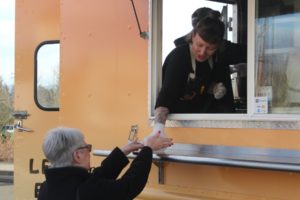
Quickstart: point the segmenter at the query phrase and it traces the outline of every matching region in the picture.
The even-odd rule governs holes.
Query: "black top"
[[[230,113],[234,112],[233,103],[233,95],[232,88],[229,65],[245,62],[247,57],[246,46],[232,43],[228,41],[225,41],[224,46],[216,52],[213,58],[213,69],[210,68],[208,61],[202,62],[196,62],[196,79],[188,80],[189,74],[193,72],[190,55],[189,44],[182,44],[174,49],[166,58],[163,67],[163,81],[161,89],[158,96],[155,108],[160,106],[167,107],[170,111],[170,113]],[[221,82],[225,85],[227,92],[223,98],[216,100],[213,95],[208,93],[209,87],[214,83],[218,83]]]
[[[124,175],[118,179],[117,178],[122,170],[129,162],[127,158],[119,148],[115,148],[107,158],[102,162],[100,166],[94,169],[92,173],[89,173],[85,168],[70,166],[72,167],[52,168],[45,170],[46,181],[41,185],[38,200],[130,200],[134,198],[142,191],[146,184],[151,167],[152,159],[152,150],[148,147],[143,147]]]
[[[176,47],[182,45],[187,44],[188,43],[186,37],[187,39],[188,34],[186,35],[185,35],[174,40],[174,43]]]

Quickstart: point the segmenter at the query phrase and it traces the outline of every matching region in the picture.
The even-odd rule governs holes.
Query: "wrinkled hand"
[[[144,145],[140,142],[137,141],[137,137],[135,140],[127,144],[121,148],[121,149],[125,155],[127,155],[132,152],[135,151],[136,151],[143,147]]]
[[[220,83],[215,84],[213,88],[213,94],[215,98],[216,99],[220,99],[226,94],[227,90],[223,83],[220,82]]]
[[[145,137],[143,142],[144,144],[144,146],[148,146],[154,151],[162,149],[168,147],[169,147],[174,144],[173,143],[171,138],[161,137],[160,132],[157,132],[157,133],[149,135],[150,136]]]

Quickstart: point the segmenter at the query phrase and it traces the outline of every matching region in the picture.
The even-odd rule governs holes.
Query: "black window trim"
[[[34,55],[34,99],[35,103],[39,109],[46,111],[59,111],[59,107],[45,107],[40,104],[38,100],[37,88],[37,84],[38,74],[37,76],[38,71],[37,66],[38,68],[38,63],[37,59],[38,53],[41,47],[48,44],[59,44],[60,42],[60,40],[47,40],[42,42],[36,47]]]

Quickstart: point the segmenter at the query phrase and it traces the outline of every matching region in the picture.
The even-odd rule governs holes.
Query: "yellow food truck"
[[[137,132],[140,139],[151,133],[154,119],[154,108],[157,96],[162,83],[162,64],[167,54],[175,47],[172,41],[192,30],[191,15],[194,10],[200,7],[210,7],[221,12],[226,28],[226,39],[236,43],[247,44],[247,63],[230,66],[235,108],[234,113],[197,113],[169,114],[166,126],[166,134],[173,139],[174,145],[161,153],[154,152],[154,159],[148,182],[144,190],[136,199],[145,200],[295,200],[300,198],[300,71],[300,1],[292,0],[105,0],[16,0],[15,47],[15,105],[14,200],[33,200],[37,198],[40,184],[44,179],[44,170],[49,164],[43,155],[41,145],[46,132],[53,127],[62,126],[78,128],[86,135],[86,141],[93,144],[92,166],[97,166],[114,147],[125,144],[130,133]]]

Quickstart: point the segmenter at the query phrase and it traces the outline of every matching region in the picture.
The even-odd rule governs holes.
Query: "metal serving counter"
[[[154,162],[159,168],[159,183],[163,183],[164,174],[163,171],[163,163],[166,162],[189,163],[194,164],[202,164],[226,166],[237,167],[253,168],[271,170],[276,170],[296,172],[300,172],[300,150],[293,150],[269,148],[244,147],[230,146],[208,145],[203,145],[187,144],[177,143],[163,151],[155,151],[153,155]],[[108,156],[111,151],[103,150],[94,150],[93,154],[97,156]],[[128,155],[129,158],[134,158],[138,152]]]

